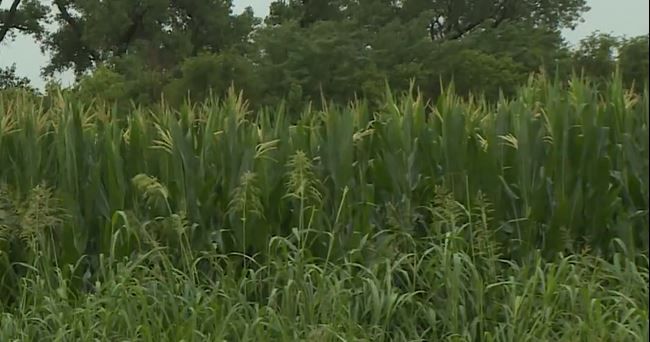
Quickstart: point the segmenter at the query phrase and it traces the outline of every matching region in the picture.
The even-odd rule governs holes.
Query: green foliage
[[[430,232],[428,240],[412,240],[399,251],[380,261],[362,265],[349,261],[321,266],[317,262],[304,260],[291,239],[277,239],[267,247],[273,251],[267,261],[246,273],[234,274],[232,257],[209,252],[183,266],[175,266],[165,251],[159,248],[125,261],[106,258],[101,259],[103,279],[88,285],[92,293],[78,293],[68,270],[75,270],[79,265],[64,268],[30,269],[16,286],[23,299],[11,306],[1,306],[0,337],[4,340],[57,338],[75,340],[117,340],[170,341],[189,340],[323,341],[352,340],[398,341],[462,339],[491,341],[542,340],[564,341],[587,340],[639,341],[648,336],[648,267],[647,256],[638,265],[617,255],[612,262],[584,254],[560,257],[547,263],[538,256],[531,257],[527,263],[501,262],[498,256],[484,250],[479,240],[461,239],[462,226],[447,233]],[[368,239],[345,253],[344,260],[353,260],[376,239]],[[452,201],[438,211],[452,211],[459,204]],[[450,217],[442,218],[438,221],[454,227]],[[468,218],[473,215],[461,214],[457,218]],[[42,281],[51,274],[52,282]]]
[[[477,100],[462,101],[448,90],[429,108],[421,97],[394,99],[389,92],[378,112],[372,116],[362,104],[345,108],[330,107],[324,114],[309,109],[291,126],[286,113],[259,112],[255,121],[242,100],[231,92],[224,104],[186,104],[179,112],[165,106],[150,114],[133,109],[129,116],[101,105],[86,105],[65,95],[45,108],[30,100],[3,96],[3,133],[0,137],[0,162],[8,167],[0,169],[0,179],[24,193],[44,181],[63,192],[63,207],[73,216],[65,229],[76,236],[73,250],[77,255],[107,253],[111,234],[106,229],[116,211],[133,211],[141,221],[183,212],[196,228],[189,237],[201,251],[216,233],[223,251],[251,243],[252,253],[261,253],[271,236],[285,236],[295,228],[317,231],[340,231],[336,239],[341,248],[385,226],[426,237],[425,228],[433,222],[427,208],[432,204],[431,189],[438,185],[451,191],[452,197],[467,206],[479,192],[493,204],[494,229],[506,255],[520,258],[539,248],[550,256],[562,251],[575,251],[587,246],[602,254],[610,253],[613,239],[621,239],[631,251],[647,248],[648,163],[638,158],[647,150],[647,93],[640,97],[624,92],[620,80],[611,82],[602,94],[575,78],[567,89],[542,79],[516,91],[520,95],[492,106]],[[309,236],[314,255],[323,255],[326,238]],[[158,184],[163,196],[146,197],[140,206],[140,193],[149,194],[149,184]],[[241,232],[250,230],[244,244]],[[248,218],[244,223],[239,218],[245,212]]]
[[[32,35],[39,39],[45,32],[44,21],[46,18],[48,11],[47,7],[38,0],[11,0],[10,5],[6,8],[0,9],[0,44],[6,40],[15,38],[16,31],[26,34]]]
[[[30,82],[29,78],[17,76],[15,72],[15,64],[5,68],[0,69],[0,91],[5,91],[14,89],[19,88],[31,91],[34,89],[30,86]]]
[[[206,53],[185,60],[181,67],[181,76],[171,81],[165,88],[166,95],[175,103],[180,103],[187,97],[194,101],[203,101],[212,94],[221,98],[225,96],[229,88],[233,86],[247,94],[247,98],[255,99],[258,92],[257,88],[259,83],[252,64],[248,59],[233,53],[211,54]]]
[[[264,27],[250,9],[234,16],[230,0],[128,1],[54,0],[56,31],[43,31],[47,8],[32,0],[0,12],[0,40],[17,29],[31,33],[53,54],[45,74],[72,68],[79,80],[70,90],[50,82],[43,96],[21,90],[28,85],[9,67],[0,76],[0,108],[0,340],[310,340],[369,340],[373,341],[456,340],[506,341],[525,340],[640,340],[648,338],[648,245],[649,168],[648,155],[648,36],[626,39],[594,34],[572,52],[561,39],[560,29],[574,25],[585,8],[585,0],[539,1],[458,1],[392,0],[274,1]],[[566,79],[573,67],[587,77]]]
[[[187,102],[177,110],[161,104],[154,112],[134,108],[126,115],[62,92],[47,104],[25,96],[0,94],[0,279],[2,289],[0,339],[33,338],[180,340],[248,339],[293,341],[302,339],[433,340],[456,338],[493,341],[534,340],[637,340],[648,335],[647,283],[648,199],[648,92],[639,95],[625,91],[620,78],[611,80],[603,91],[576,77],[566,85],[539,78],[493,105],[471,96],[465,101],[448,89],[429,107],[419,94],[395,96],[386,88],[382,105],[373,113],[362,100],[345,107],[330,105],[322,112],[306,108],[294,124],[281,105],[274,114],[265,110],[252,113],[232,89],[223,101]]]
[[[266,22],[271,26],[262,29],[256,40],[262,54],[258,65],[264,80],[274,80],[269,85],[270,91],[286,97],[291,87],[299,87],[306,99],[318,102],[322,93],[337,103],[342,104],[358,96],[374,102],[380,99],[385,81],[395,90],[406,91],[412,79],[428,98],[434,99],[442,93],[438,82],[455,79],[462,93],[478,89],[495,99],[501,90],[508,95],[532,73],[544,69],[553,70],[561,58],[566,58],[559,29],[573,23],[585,9],[583,1],[565,1],[551,5],[534,1],[497,3],[486,1],[457,1],[449,7],[446,2],[405,1],[401,2],[374,0],[368,1],[320,1],[316,3],[296,1],[277,1],[272,3],[270,15]],[[428,34],[424,28],[435,18],[441,26]],[[312,6],[322,6],[320,10],[312,12]],[[264,104],[277,102],[271,99]]]
[[[594,33],[581,41],[577,50],[573,52],[573,68],[599,83],[606,83],[612,73],[617,72],[621,74],[626,87],[632,88],[637,92],[642,92],[648,81],[648,65],[649,61],[648,50],[648,35],[626,39],[613,36],[609,34]]]
[[[506,21],[521,22],[555,29],[572,26],[579,20],[582,13],[588,9],[584,0],[566,0],[551,2],[532,0],[516,1],[463,0],[451,2],[441,1],[415,0],[396,1],[390,0],[368,0],[360,1],[340,0],[306,1],[291,0],[287,1],[272,1],[270,8],[269,24],[280,24],[286,21],[299,21],[303,28],[321,21],[341,21],[351,19],[364,26],[376,28],[384,25],[395,17],[399,17],[405,22],[421,16],[426,18],[427,23],[437,20],[440,26],[433,29],[432,33],[444,39],[455,39],[475,29],[483,27],[495,27]]]
[[[581,41],[579,47],[574,53],[574,58],[577,70],[582,72],[599,81],[606,81],[616,68],[616,53],[620,43],[618,38],[608,34],[603,34],[595,33]]]
[[[533,26],[527,23],[505,23],[494,29],[476,33],[466,39],[466,44],[485,53],[500,57],[509,57],[521,66],[520,74],[525,74],[545,69],[552,72],[561,60],[569,57],[569,50],[563,45],[565,44],[559,31],[545,26]]]
[[[650,55],[649,48],[649,36],[645,35],[626,39],[622,42],[619,50],[619,54],[618,58],[620,71],[624,81],[629,85],[634,84],[636,90],[640,92],[648,85],[648,77],[650,73],[649,66]]]
[[[366,99],[374,109],[379,105],[386,82],[397,91],[407,91],[413,79],[429,100],[434,100],[441,94],[440,81],[455,80],[461,93],[478,89],[494,100],[500,91],[507,95],[531,73],[542,69],[553,70],[566,54],[561,46],[560,29],[574,24],[586,9],[584,0],[498,2],[478,0],[448,2],[415,0],[403,1],[374,0],[356,1],[274,1],[264,27],[249,8],[239,14],[232,13],[232,0],[175,1],[171,4],[160,0],[103,2],[55,0],[49,15],[30,9],[35,6],[33,1],[23,2],[22,13],[39,25],[51,20],[59,25],[56,30],[47,32],[34,26],[29,29],[52,57],[43,71],[45,75],[70,69],[78,76],[79,88],[92,89],[107,101],[151,106],[159,101],[162,93],[177,107],[187,98],[201,100],[207,98],[211,88],[214,95],[222,96],[230,85],[242,90],[253,107],[276,106],[289,96],[289,111],[298,112],[309,102],[319,105],[323,95],[341,106],[354,99]],[[98,79],[91,82],[87,74],[97,72]],[[471,73],[464,71],[469,64],[474,69]],[[89,93],[82,90],[81,98]]]
[[[524,82],[523,75],[521,72],[522,66],[513,61],[510,57],[499,57],[490,55],[476,50],[464,49],[452,55],[452,59],[443,59],[444,63],[448,63],[441,70],[443,81],[453,81],[456,90],[460,93],[466,95],[471,93],[478,94],[483,94],[492,100],[496,100],[501,92],[505,93],[513,96],[517,85]]]
[[[116,71],[124,75],[129,82],[134,82],[141,78],[151,78],[151,73],[166,74],[177,69],[184,59],[196,56],[203,51],[213,53],[233,49],[244,52],[248,43],[248,36],[258,21],[249,10],[239,15],[232,15],[231,10],[232,4],[230,0],[192,1],[176,1],[169,5],[167,1],[151,0],[135,3],[131,1],[115,1],[109,2],[56,0],[54,4],[58,11],[54,18],[60,25],[60,29],[48,33],[41,41],[44,49],[52,53],[52,57],[44,72],[48,74],[72,68],[78,76],[102,63],[110,67],[117,67]],[[163,83],[154,94],[154,99],[159,97]]]
[[[106,67],[100,67],[91,75],[85,76],[78,82],[75,93],[81,100],[88,101],[95,99],[113,103],[121,101],[125,99],[128,90],[126,86],[126,82],[124,76],[111,70]]]
[[[563,0],[558,2],[469,0],[452,2],[412,0],[404,1],[375,0],[353,1],[273,1],[265,27],[249,8],[239,14],[232,13],[232,2],[227,0],[177,1],[170,5],[162,0],[97,2],[56,0],[50,18],[59,24],[59,29],[50,32],[34,29],[43,49],[52,53],[51,63],[43,70],[46,75],[72,68],[78,76],[77,88],[82,99],[94,93],[106,103],[117,103],[119,108],[127,108],[132,103],[149,107],[155,106],[164,94],[170,104],[178,108],[188,99],[199,101],[215,95],[221,99],[231,85],[242,92],[253,108],[285,106],[295,119],[307,103],[323,107],[322,97],[342,106],[353,100],[365,100],[373,111],[380,106],[386,83],[397,92],[408,91],[412,81],[427,100],[434,101],[443,93],[440,86],[453,80],[459,94],[483,93],[489,101],[496,101],[501,94],[509,98],[531,73],[543,73],[565,80],[573,69],[599,82],[605,81],[619,65],[627,88],[633,85],[641,93],[646,79],[647,58],[643,53],[647,45],[641,37],[625,40],[605,35],[595,35],[583,41],[577,50],[571,52],[561,37],[561,29],[574,26],[587,8],[584,0]],[[35,12],[32,19],[37,23],[45,22],[43,16]],[[22,5],[25,13],[31,2]]]

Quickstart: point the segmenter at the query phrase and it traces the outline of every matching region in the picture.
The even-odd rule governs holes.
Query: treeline
[[[193,100],[203,100],[210,94],[223,95],[231,85],[242,91],[253,107],[274,106],[284,101],[289,108],[298,110],[307,102],[318,103],[324,98],[339,104],[363,97],[371,103],[381,100],[387,83],[395,91],[405,91],[413,81],[426,97],[435,98],[451,80],[459,94],[477,93],[492,99],[510,95],[533,73],[542,72],[565,79],[573,73],[582,73],[596,81],[608,78],[618,68],[627,87],[642,88],[648,81],[648,35],[630,38],[623,38],[597,33],[585,39],[576,47],[570,47],[561,34],[562,30],[575,26],[587,8],[585,0],[453,0],[374,0],[272,1],[269,17],[257,18],[250,7],[240,14],[234,13],[232,0],[115,0],[110,2],[58,0],[47,6],[36,0],[14,0],[10,9],[1,11],[0,41],[17,32],[31,34],[52,57],[42,71],[44,76],[72,69],[77,77],[75,84],[67,90],[80,97],[145,105],[157,103],[163,95],[170,104],[181,104],[188,96]],[[29,87],[29,80],[16,76],[12,68],[0,72],[0,87]],[[48,29],[47,22],[56,22],[55,29]],[[58,87],[52,82],[45,91]]]

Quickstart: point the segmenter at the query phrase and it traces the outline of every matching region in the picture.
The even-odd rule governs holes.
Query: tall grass
[[[362,102],[319,110],[308,107],[301,113],[288,113],[282,108],[252,114],[241,97],[233,93],[223,101],[188,105],[176,111],[165,105],[123,113],[109,107],[71,101],[62,95],[45,104],[18,96],[0,96],[0,283],[5,314],[0,323],[1,339],[120,340],[407,340],[637,340],[648,336],[647,258],[638,256],[648,250],[648,94],[627,93],[616,78],[601,92],[577,78],[564,86],[539,77],[520,89],[518,97],[491,105],[480,99],[462,100],[450,89],[431,105],[416,95],[395,96],[388,91],[382,110],[371,114]]]
[[[436,235],[381,262],[366,266],[351,261],[329,265],[327,272],[316,263],[300,261],[300,251],[291,246],[296,242],[278,238],[270,247],[274,252],[265,263],[245,274],[232,275],[217,255],[203,255],[191,269],[175,268],[162,252],[158,262],[154,254],[114,263],[112,272],[102,267],[103,281],[94,283],[92,295],[75,295],[69,288],[73,286],[62,273],[57,275],[57,286],[49,286],[37,271],[30,272],[20,284],[21,296],[12,309],[4,313],[0,321],[0,337],[3,341],[46,340],[77,341],[101,340],[120,341],[381,341],[640,341],[648,339],[647,262],[640,266],[621,259],[611,262],[587,255],[574,255],[549,263],[537,257],[525,265],[481,258],[479,263],[459,234]],[[199,269],[207,264],[216,272],[212,278]],[[350,251],[344,258],[353,259],[359,251]]]

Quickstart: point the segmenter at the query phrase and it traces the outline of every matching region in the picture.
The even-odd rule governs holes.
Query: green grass
[[[234,275],[217,255],[206,255],[188,270],[174,268],[161,250],[129,261],[117,261],[101,270],[104,281],[93,285],[93,294],[70,294],[71,283],[60,274],[56,279],[57,286],[49,286],[39,272],[30,272],[20,286],[21,297],[14,307],[3,315],[0,325],[0,340],[40,341],[47,340],[76,341],[238,341],[427,341],[444,340],[467,341],[640,341],[648,338],[648,267],[619,260],[609,263],[598,258],[582,255],[559,258],[549,264],[536,257],[522,265],[485,256],[478,260],[459,246],[458,235],[433,236],[431,241],[413,242],[413,247],[372,265],[364,265],[348,261],[335,264],[324,264],[305,260],[288,240],[278,239],[273,248],[286,251],[275,253],[268,261],[245,274]],[[207,275],[200,270],[209,265],[212,273]],[[358,251],[351,251],[347,259],[353,259]]]
[[[213,101],[173,110],[163,104],[153,109],[134,108],[130,113],[97,104],[74,102],[63,95],[40,101],[14,94],[0,97],[0,340],[220,341],[224,340],[319,341],[635,341],[648,339],[648,177],[648,93],[628,94],[614,78],[602,92],[577,78],[565,87],[542,78],[533,80],[513,99],[491,104],[475,99],[463,100],[449,91],[434,104],[424,104],[420,97],[387,95],[383,109],[371,114],[362,103],[319,110],[308,107],[299,115],[280,108],[253,115],[235,93],[220,103]]]

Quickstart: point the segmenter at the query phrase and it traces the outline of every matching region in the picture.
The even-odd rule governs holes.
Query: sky
[[[586,0],[591,10],[583,15],[584,23],[579,24],[575,30],[563,32],[565,37],[571,44],[576,44],[581,39],[596,31],[613,34],[617,36],[635,36],[649,33],[649,0]],[[47,57],[41,53],[38,45],[30,37],[18,36],[14,42],[0,44],[0,68],[16,63],[16,73],[20,76],[25,76],[31,79],[34,86],[42,89],[45,82],[40,75],[40,70],[47,62]],[[268,8],[271,0],[234,0],[235,12],[242,12],[246,6],[251,6],[257,16],[262,17],[268,15]],[[72,81],[71,73],[56,76],[65,86]],[[2,7],[8,7],[10,2],[4,1]]]

